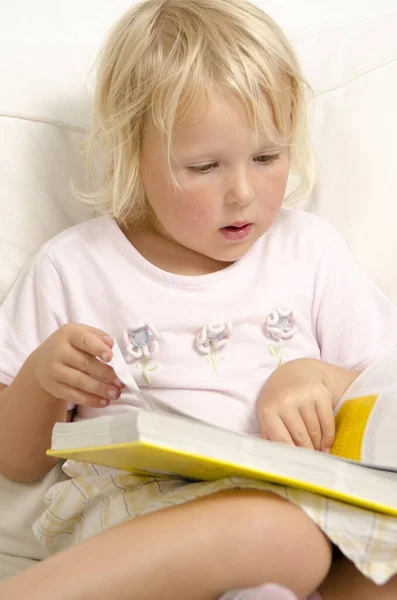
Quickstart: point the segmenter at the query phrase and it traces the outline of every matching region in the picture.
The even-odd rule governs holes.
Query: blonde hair
[[[137,225],[144,223],[149,212],[141,180],[140,161],[145,122],[149,116],[167,137],[170,147],[174,123],[188,114],[189,109],[197,100],[202,101],[211,86],[224,87],[235,92],[243,102],[252,120],[256,125],[261,121],[265,101],[271,110],[277,131],[290,140],[291,170],[300,174],[299,186],[288,199],[308,194],[312,186],[312,156],[307,127],[306,106],[307,85],[303,78],[295,55],[283,32],[269,16],[245,0],[146,0],[126,12],[112,29],[98,59],[93,125],[82,147],[92,174],[98,152],[105,164],[104,178],[90,193],[74,190],[80,199],[94,203],[101,211],[112,216],[120,222],[127,222]]]

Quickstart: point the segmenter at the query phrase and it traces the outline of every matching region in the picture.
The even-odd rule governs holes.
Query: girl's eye
[[[260,164],[267,164],[272,162],[276,160],[280,157],[280,154],[271,154],[269,155],[260,155],[255,158],[255,161],[259,163]]]
[[[220,165],[216,162],[212,162],[201,165],[194,165],[187,167],[190,171],[198,173],[208,173]],[[254,158],[257,163],[262,164],[268,164],[276,160],[280,157],[280,154],[271,154],[269,155],[260,155]]]
[[[214,162],[213,163],[209,163],[201,165],[190,166],[188,167],[190,171],[200,173],[207,173],[211,171],[214,168],[218,166],[218,163]]]

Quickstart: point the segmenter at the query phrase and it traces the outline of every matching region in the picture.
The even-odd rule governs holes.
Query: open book
[[[336,438],[330,455],[267,441],[252,436],[231,432],[185,417],[142,409],[111,417],[107,416],[71,423],[57,423],[54,427],[50,455],[73,460],[86,461],[127,471],[160,475],[174,475],[195,480],[211,480],[235,476],[258,479],[291,486],[318,493],[362,507],[397,516],[397,348],[361,374],[347,391],[336,407]]]

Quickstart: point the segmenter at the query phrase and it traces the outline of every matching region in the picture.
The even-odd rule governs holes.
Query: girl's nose
[[[242,206],[246,206],[252,202],[254,195],[254,189],[248,172],[241,170],[234,174],[230,179],[226,199],[229,204],[237,204]]]

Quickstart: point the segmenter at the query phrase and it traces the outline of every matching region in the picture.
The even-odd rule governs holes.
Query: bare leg
[[[0,596],[2,600],[106,600],[113,598],[120,600],[187,600],[214,600],[230,589],[253,587],[270,581],[291,588],[301,600],[311,593],[326,576],[331,562],[331,548],[325,536],[300,508],[270,493],[247,490],[233,490],[216,494],[187,504],[161,510],[125,523],[53,557],[11,579],[0,584]]]
[[[397,596],[397,577],[393,577],[386,585],[382,586],[376,585],[361,574],[353,564],[346,559],[338,559],[332,566],[328,576],[324,582],[320,587],[320,592],[322,600],[396,600]]]

